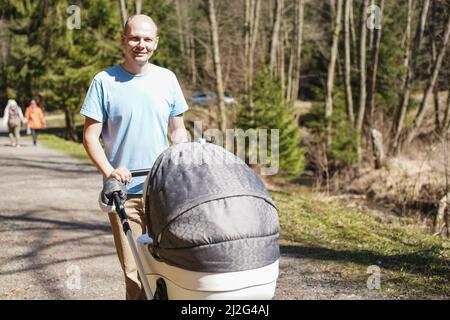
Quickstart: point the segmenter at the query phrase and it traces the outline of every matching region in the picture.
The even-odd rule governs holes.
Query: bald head
[[[127,19],[121,38],[121,43],[124,50],[125,58],[124,66],[128,68],[128,70],[135,74],[140,73],[145,68],[157,47],[159,39],[157,35],[157,27],[153,20],[149,16],[143,15],[134,15]]]
[[[132,28],[137,28],[141,29],[141,28],[154,30],[154,33],[156,36],[157,32],[157,26],[156,24],[151,17],[150,17],[146,15],[139,14],[135,15],[129,16],[124,25],[123,34],[127,35],[131,27]]]

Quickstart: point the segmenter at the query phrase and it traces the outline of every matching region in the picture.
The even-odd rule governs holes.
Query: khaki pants
[[[145,291],[139,279],[137,269],[131,249],[126,236],[123,231],[119,216],[116,212],[111,212],[109,215],[117,254],[125,277],[126,295],[126,300],[135,300],[146,299]],[[128,217],[129,224],[133,233],[135,241],[141,234],[146,233],[146,221],[144,213],[142,196],[141,198],[131,198],[126,201],[124,206]]]

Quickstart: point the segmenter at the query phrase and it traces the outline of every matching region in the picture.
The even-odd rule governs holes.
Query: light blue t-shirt
[[[103,123],[102,134],[104,144],[105,154],[113,167],[125,166],[130,170],[134,170],[151,168],[157,158],[168,146],[167,130],[169,118],[176,116],[186,111],[188,107],[180,86],[174,73],[167,69],[152,64],[145,74],[135,75],[128,73],[119,64],[97,74],[92,81],[80,113],[85,116]],[[127,187],[130,194],[141,194],[146,176],[142,177],[134,177],[132,182]]]

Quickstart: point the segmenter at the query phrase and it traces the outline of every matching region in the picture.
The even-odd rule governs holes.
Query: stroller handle
[[[137,270],[143,286],[146,295],[148,300],[153,300],[154,296],[152,292],[151,287],[146,276],[142,262],[139,256],[138,252],[132,231],[128,221],[128,217],[122,204],[120,199],[119,192],[115,191],[112,195],[114,204],[116,208],[117,214],[118,214],[122,224],[123,230],[128,240],[129,245],[136,264]]]
[[[130,171],[132,176],[133,177],[144,176],[148,175],[149,171],[150,173],[151,168],[147,169],[143,169],[133,170]]]

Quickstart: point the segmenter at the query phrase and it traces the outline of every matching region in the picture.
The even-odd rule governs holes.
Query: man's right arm
[[[85,121],[83,135],[83,144],[87,153],[97,168],[104,177],[109,178],[113,178],[124,183],[131,181],[131,174],[128,169],[124,167],[120,167],[116,169],[112,167],[107,158],[100,142],[100,137],[102,129],[102,123],[88,117],[85,117]]]

